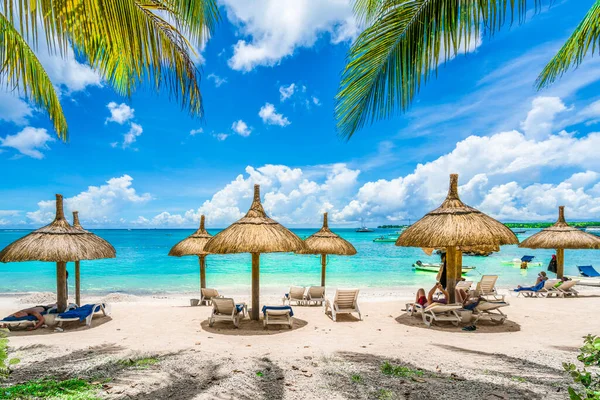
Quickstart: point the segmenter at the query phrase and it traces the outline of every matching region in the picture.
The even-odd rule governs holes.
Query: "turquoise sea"
[[[191,234],[194,230],[94,230],[96,234],[109,241],[117,249],[117,259],[82,261],[82,291],[89,293],[123,292],[141,294],[197,291],[199,284],[198,257],[168,257],[168,251],[175,243]],[[393,243],[374,243],[373,239],[384,234],[393,233],[393,229],[378,229],[372,233],[357,233],[352,229],[335,229],[334,231],[354,244],[359,254],[351,257],[329,256],[327,270],[327,285],[334,287],[357,287],[364,288],[429,286],[434,282],[435,274],[413,271],[412,265],[417,259],[426,262],[439,262],[439,255],[426,256],[421,249],[396,247]],[[496,274],[500,276],[499,285],[504,287],[533,282],[539,271],[545,269],[554,251],[521,249],[516,246],[503,246],[500,252],[488,257],[464,257],[463,264],[477,267],[467,277],[471,280],[478,280],[481,274]],[[285,288],[291,285],[315,285],[320,283],[320,257],[284,253],[261,255],[261,287]],[[16,263],[0,264],[0,292],[55,291],[55,264],[40,262],[22,262]],[[207,257],[207,283],[209,287],[226,288],[249,287],[251,282],[250,254],[214,255]],[[592,250],[567,250],[565,256],[565,273],[577,275],[576,265],[591,264],[600,264],[600,253]],[[536,255],[536,261],[543,262],[544,267],[532,267],[522,272],[517,266],[503,265],[500,261],[518,258],[525,254]],[[27,234],[28,230],[0,230],[0,248]],[[304,238],[315,232],[315,229],[294,229],[295,233]],[[74,263],[68,263],[69,285],[74,285]],[[526,234],[519,235],[520,241],[538,230],[528,230]],[[219,230],[208,230],[213,236]]]

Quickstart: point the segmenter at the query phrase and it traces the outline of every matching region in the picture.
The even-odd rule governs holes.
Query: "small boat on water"
[[[378,242],[380,243],[385,242],[394,243],[397,241],[398,237],[399,236],[384,236],[386,235],[378,237],[374,239],[373,238],[373,242]]]
[[[518,234],[524,234],[528,231],[524,230],[516,230],[514,231],[513,232],[513,233]]]
[[[542,262],[535,262],[532,260],[536,257],[534,256],[526,256],[528,255],[524,256],[520,259],[516,258],[512,260],[508,261],[502,261],[502,264],[508,265],[519,266],[522,264],[520,263],[526,262],[528,267],[538,267],[543,265]]]
[[[365,233],[374,232],[374,230],[370,228],[368,228],[363,224],[362,223],[361,227],[356,229],[355,232],[361,233]]]
[[[417,262],[412,265],[413,269],[416,271],[420,271],[438,273],[440,269],[441,265],[442,264],[436,263],[421,263]],[[476,267],[468,266],[463,266],[462,269],[462,274],[464,275],[471,271],[476,269]]]

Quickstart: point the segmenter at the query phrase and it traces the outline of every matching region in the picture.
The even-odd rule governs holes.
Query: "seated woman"
[[[519,285],[515,291],[531,291],[529,290],[537,291],[541,289],[544,285],[545,281],[549,279],[548,278],[546,274],[546,272],[542,271],[538,274],[535,285],[523,287],[524,286]]]
[[[418,304],[425,308],[426,307],[434,303],[447,304],[449,297],[448,293],[438,281],[430,290],[427,296],[425,296],[425,290],[422,288],[419,289],[416,295],[415,304]],[[433,297],[438,289],[443,294],[443,298],[438,297],[436,298]]]
[[[473,310],[483,299],[478,296],[472,296],[467,292],[463,289],[456,289],[455,293],[456,303],[462,304],[463,308],[467,310]]]

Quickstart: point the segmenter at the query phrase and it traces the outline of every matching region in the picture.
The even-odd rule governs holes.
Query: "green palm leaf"
[[[388,118],[398,111],[403,112],[409,107],[415,95],[437,69],[441,61],[446,61],[454,57],[463,49],[468,49],[472,41],[479,39],[480,29],[485,28],[486,35],[491,35],[508,20],[516,16],[521,20],[525,16],[527,0],[357,0],[355,9],[359,17],[370,23],[353,44],[348,54],[336,100],[335,114],[340,135],[348,139],[366,124],[382,119]],[[531,0],[537,7],[542,0]]]
[[[552,84],[555,80],[559,78],[568,70],[573,67],[578,67],[582,62],[589,51],[594,54],[599,45],[598,40],[600,36],[600,0],[597,0],[588,12],[581,23],[577,27],[574,32],[555,56],[545,67],[538,77],[536,83],[539,90]]]
[[[59,99],[50,79],[37,57],[22,36],[14,28],[4,14],[0,13],[0,82],[8,88],[24,95],[36,105],[46,110],[60,139],[67,140],[67,125]]]

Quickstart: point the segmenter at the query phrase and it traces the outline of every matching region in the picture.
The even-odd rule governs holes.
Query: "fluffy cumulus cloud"
[[[124,135],[122,146],[124,149],[129,147],[138,139],[136,138],[142,135],[143,129],[140,125],[135,123],[131,123],[130,130],[126,133]]]
[[[4,138],[0,138],[0,146],[3,147],[12,148],[18,151],[21,155],[31,157],[37,159],[41,159],[45,157],[42,151],[49,149],[48,143],[54,141],[53,137],[49,135],[46,129],[29,127],[26,128],[14,135],[8,135]]]
[[[114,122],[123,125],[134,117],[134,112],[135,110],[124,103],[118,104],[115,102],[111,102],[107,104],[107,108],[109,109],[110,115],[106,120],[106,123],[110,122]]]
[[[280,86],[279,90],[280,94],[280,101],[283,102],[293,96],[294,93],[296,89],[296,87],[295,83],[292,83],[286,86],[284,85]]]
[[[84,191],[72,197],[65,198],[65,211],[68,216],[73,211],[79,211],[82,224],[110,224],[115,222],[119,212],[129,207],[142,205],[152,199],[149,193],[139,194],[133,186],[133,178],[127,174],[122,176],[109,179],[104,185],[98,186],[90,186]],[[30,223],[37,225],[48,223],[53,220],[55,213],[55,200],[46,200],[38,202],[38,210],[25,214]]]
[[[135,110],[124,103],[118,104],[115,102],[111,102],[106,105],[111,115],[106,119],[105,123],[112,122],[122,125],[126,124],[129,125],[129,130],[123,134],[123,140],[121,143],[117,142],[110,142],[111,147],[116,148],[120,146],[123,149],[132,148],[132,144],[136,142],[138,137],[142,135],[143,129],[141,125],[132,121],[134,117]],[[190,135],[194,136],[196,134],[202,132],[201,128],[200,130],[194,130],[190,131]]]
[[[524,133],[529,137],[537,139],[544,138],[552,132],[553,125],[556,115],[566,110],[566,107],[560,98],[556,97],[538,97],[533,100],[532,108],[527,115],[526,119],[521,123],[521,127]]]
[[[332,0],[324,1],[302,0],[261,0],[257,2],[250,2],[246,0],[224,0],[220,3],[225,4],[228,19],[237,27],[243,37],[233,46],[233,54],[229,61],[229,65],[233,70],[249,71],[258,66],[272,66],[277,64],[284,58],[292,55],[299,48],[313,46],[320,37],[327,33],[330,42],[336,44],[353,38],[357,35],[358,29],[353,15],[351,0]]]
[[[251,133],[251,130],[246,123],[242,120],[238,120],[232,124],[232,130],[239,135],[244,137],[248,137]]]
[[[29,117],[31,117],[33,113],[33,109],[15,93],[11,93],[0,90],[0,120],[14,123],[18,125],[25,125]]]
[[[275,125],[283,127],[290,125],[291,122],[283,114],[277,113],[274,105],[270,103],[266,103],[259,111],[259,115],[264,123],[268,125]]]

